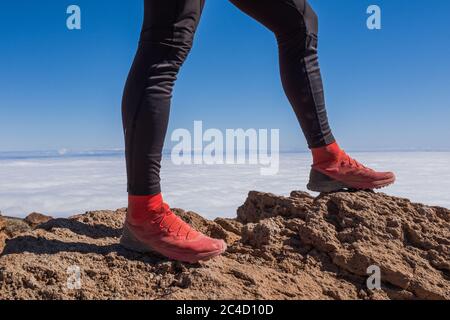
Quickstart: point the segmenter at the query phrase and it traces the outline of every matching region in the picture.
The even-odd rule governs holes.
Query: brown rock
[[[54,219],[33,230],[22,220],[6,220],[3,234],[10,236],[0,258],[0,296],[5,299],[25,298],[30,299],[450,299],[450,211],[444,208],[430,207],[380,193],[366,192],[324,194],[315,198],[304,192],[296,191],[287,197],[251,191],[246,201],[239,209],[237,219],[218,218],[214,221],[206,220],[196,213],[175,209],[175,213],[201,231],[211,236],[227,240],[229,247],[224,255],[211,261],[195,265],[171,261],[154,254],[145,255],[125,250],[118,245],[126,210],[108,211],[95,211],[65,219]],[[371,290],[365,286],[370,266],[377,266],[381,272],[381,290]],[[82,283],[81,289],[72,290],[67,287],[68,270],[79,267]]]
[[[0,215],[0,231],[2,231],[6,226],[6,219],[4,217]]]
[[[4,248],[6,241],[7,237],[4,233],[0,231],[0,254],[1,254]]]
[[[26,232],[30,230],[30,228],[28,224],[23,221],[25,220],[18,218],[0,216],[0,254],[3,250],[6,242],[6,240],[10,238]]]
[[[34,212],[30,214],[23,220],[26,222],[32,227],[35,227],[40,224],[48,222],[48,221],[53,219],[53,218],[40,213]]]
[[[30,231],[31,229],[28,223],[27,223],[22,219],[19,218],[5,217],[6,224],[2,232],[8,237],[13,237],[20,234]]]
[[[248,244],[253,247],[258,248],[271,244],[275,244],[276,240],[279,239],[279,235],[281,230],[280,226],[272,219],[265,219],[256,224],[250,223],[245,225],[242,231],[242,243]]]

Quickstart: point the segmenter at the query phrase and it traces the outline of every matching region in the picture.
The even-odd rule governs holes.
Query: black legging
[[[179,70],[189,53],[204,4],[204,0],[144,0],[144,20],[138,50],[125,86],[122,110],[124,131],[128,181],[128,192],[133,195],[148,195],[160,193],[160,165],[164,140],[167,130],[172,91]],[[306,0],[230,0],[233,4],[275,33],[279,49],[279,60],[282,83],[286,94],[295,112],[310,148],[323,146],[334,142],[327,118],[320,70],[318,62],[317,47],[318,21],[317,16]]]

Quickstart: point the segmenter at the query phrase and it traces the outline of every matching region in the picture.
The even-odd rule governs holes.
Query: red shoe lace
[[[343,159],[341,162],[341,165],[349,165],[350,167],[354,167],[362,169],[369,169],[354,159],[349,156],[345,151],[342,151]]]
[[[157,223],[162,230],[166,230],[167,233],[172,233],[176,231],[176,236],[184,235],[187,239],[192,230],[192,227],[181,219],[181,218],[176,215],[170,210],[170,206],[166,203],[163,202],[160,211],[161,216],[158,217],[151,222]]]

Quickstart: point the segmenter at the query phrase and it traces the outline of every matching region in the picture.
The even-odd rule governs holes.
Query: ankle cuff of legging
[[[161,193],[161,187],[158,185],[159,186],[141,187],[137,188],[137,187],[128,186],[127,191],[129,195],[136,196],[153,196],[158,194]]]
[[[311,140],[308,144],[309,149],[311,149],[325,147],[334,143],[336,143],[336,139],[334,137],[332,133],[331,133],[324,136],[320,139],[316,141],[311,142]]]

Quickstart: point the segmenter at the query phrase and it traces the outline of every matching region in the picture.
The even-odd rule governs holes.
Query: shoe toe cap
[[[227,245],[225,241],[223,240],[219,240],[219,244],[220,244],[219,248],[222,253],[226,251],[227,247]]]
[[[227,246],[226,242],[224,240],[220,239],[216,239],[210,238],[211,242],[211,247],[209,251],[216,251],[223,252],[226,250]]]
[[[396,177],[394,173],[392,172],[384,172],[383,174],[387,180],[388,179],[395,181]]]

